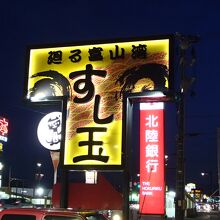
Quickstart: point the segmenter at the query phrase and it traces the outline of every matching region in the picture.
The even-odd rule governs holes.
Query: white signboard
[[[41,144],[41,145],[50,150],[58,150],[60,149],[61,135],[61,129],[62,113],[60,112],[52,112],[43,117],[38,126],[37,134],[38,136],[39,141]]]

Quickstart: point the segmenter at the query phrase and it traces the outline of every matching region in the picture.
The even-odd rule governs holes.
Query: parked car
[[[44,208],[13,208],[11,209],[6,209],[1,211],[0,214],[0,220],[107,220],[107,218],[102,214],[98,212],[92,212],[94,211],[86,212],[82,212],[74,211],[66,209],[56,209],[50,208],[52,209]]]
[[[23,198],[10,198],[6,199],[0,199],[0,210],[12,208],[24,207],[29,208],[33,207],[33,206],[30,200]]]

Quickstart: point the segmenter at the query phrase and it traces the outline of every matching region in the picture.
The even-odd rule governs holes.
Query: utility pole
[[[177,151],[176,166],[176,187],[175,210],[175,220],[183,220],[186,207],[185,192],[185,160],[184,153],[185,121],[185,95],[188,88],[192,83],[194,79],[186,77],[186,66],[188,65],[188,61],[186,55],[187,50],[193,45],[191,44],[198,42],[198,37],[189,35],[185,36],[178,34],[176,36],[179,41],[178,50],[179,48],[179,64],[178,62],[180,77],[180,84],[178,89],[177,100],[177,106],[178,128],[178,132],[176,146]],[[195,59],[194,54],[192,54],[192,59],[190,65],[194,65]]]

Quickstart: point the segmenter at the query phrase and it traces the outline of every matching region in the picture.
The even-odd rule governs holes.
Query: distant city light
[[[112,219],[115,220],[121,220],[121,216],[118,214],[114,214],[116,215],[113,215]]]
[[[0,162],[0,172],[2,170],[4,166],[2,162]]]
[[[170,192],[167,192],[167,194],[173,197],[177,196],[176,195],[176,192],[172,191],[168,191]]]

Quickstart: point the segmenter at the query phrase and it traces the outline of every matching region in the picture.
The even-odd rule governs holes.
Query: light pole
[[[212,176],[212,171],[208,171],[210,172],[201,172],[201,176],[205,177],[208,176],[209,178],[209,191],[210,197],[212,195],[213,185],[212,187],[213,183]]]
[[[37,168],[36,166],[35,181],[36,181],[35,184],[33,196],[35,196],[36,189],[40,186],[41,179],[44,177],[44,174],[42,173],[41,172],[42,163],[39,162],[36,164]]]
[[[36,165],[37,165],[37,171],[35,175],[35,178],[37,182],[37,185],[41,185],[40,184],[41,179],[45,176],[43,175],[45,174],[41,173],[41,169],[42,165],[39,161]]]

